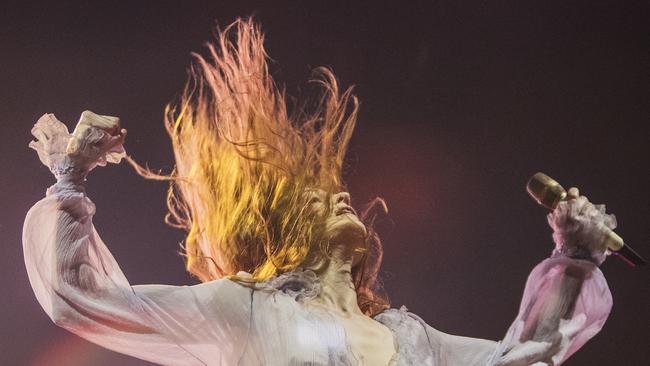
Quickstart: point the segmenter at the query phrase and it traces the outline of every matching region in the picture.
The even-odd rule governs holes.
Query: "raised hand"
[[[605,213],[605,205],[594,205],[584,196],[580,196],[578,188],[573,187],[568,190],[566,200],[559,203],[555,210],[548,215],[548,222],[554,231],[553,236],[556,246],[556,252],[564,254],[574,258],[591,260],[600,265],[605,260],[608,253],[606,243],[607,230],[616,228],[616,219],[614,215]]]
[[[98,165],[104,166],[108,163],[118,163],[126,154],[122,145],[126,136],[126,130],[120,128],[119,118],[115,117],[98,115],[90,111],[84,111],[73,133],[69,133],[67,127],[52,114],[45,114],[37,121],[31,131],[36,139],[29,143],[29,147],[36,150],[42,163],[48,167],[58,179],[83,180],[89,171]]]

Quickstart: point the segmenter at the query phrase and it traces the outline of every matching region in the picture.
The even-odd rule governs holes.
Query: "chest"
[[[273,306],[264,306],[264,311],[256,314],[254,309],[248,340],[248,345],[241,359],[241,365],[259,365],[328,366],[332,365],[353,366],[385,366],[392,365],[396,355],[396,344],[393,333],[387,327],[372,319],[363,316],[353,317],[341,317],[321,310],[285,303],[283,298],[274,299]]]
[[[348,343],[351,350],[361,365],[393,365],[397,354],[396,342],[392,331],[382,324],[372,319],[362,316],[354,316],[352,317],[342,318],[338,319],[339,324],[344,328]]]

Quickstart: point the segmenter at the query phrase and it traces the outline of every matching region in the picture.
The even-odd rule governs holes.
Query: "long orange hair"
[[[240,271],[250,272],[254,281],[262,281],[304,265],[316,253],[327,256],[327,240],[324,234],[324,218],[308,210],[304,192],[310,188],[320,188],[332,193],[344,189],[342,170],[345,154],[356,122],[358,101],[349,88],[341,92],[335,77],[329,69],[319,67],[315,81],[323,90],[321,100],[311,113],[300,108],[289,114],[284,91],[278,88],[269,73],[261,29],[250,19],[239,19],[218,34],[216,45],[208,43],[209,59],[194,53],[196,63],[190,68],[190,78],[178,102],[166,108],[165,125],[172,142],[176,164],[171,176],[160,176],[129,160],[142,176],[153,179],[167,179],[171,181],[167,200],[169,212],[166,219],[169,224],[187,231],[183,247],[187,270],[204,282],[233,275]],[[359,304],[366,314],[373,315],[389,307],[377,280],[382,251],[379,239],[369,223],[368,248],[362,261],[353,271]],[[359,216],[367,221],[369,209]]]

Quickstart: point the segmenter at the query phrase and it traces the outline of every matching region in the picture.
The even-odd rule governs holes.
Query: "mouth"
[[[337,216],[345,214],[352,214],[356,216],[357,216],[357,214],[355,210],[351,207],[346,205],[344,206],[342,206],[336,209],[335,214],[335,216]]]

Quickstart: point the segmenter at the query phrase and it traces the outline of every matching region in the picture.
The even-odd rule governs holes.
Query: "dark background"
[[[608,210],[617,214],[621,236],[648,258],[649,172],[649,3],[645,1],[460,1],[340,3],[330,1],[292,4],[230,1],[122,2],[100,5],[54,2],[47,5],[4,4],[0,12],[0,188],[1,288],[0,365],[143,365],[147,363],[102,350],[54,326],[35,302],[23,265],[20,236],[24,214],[54,180],[27,145],[32,124],[45,112],[53,112],[72,128],[82,109],[119,116],[130,133],[125,148],[135,159],[169,171],[173,163],[170,146],[162,126],[163,106],[181,91],[192,51],[203,51],[217,21],[223,27],[239,16],[255,15],[265,29],[273,74],[294,95],[308,94],[306,82],[315,66],[330,65],[345,86],[354,84],[362,103],[358,128],[351,145],[346,176],[356,205],[378,195],[386,198],[391,213],[381,223],[385,247],[384,279],[394,306],[405,305],[437,328],[450,333],[494,339],[501,337],[516,314],[524,282],[531,268],[550,254],[552,244],[543,211],[524,192],[525,181],[536,171],[545,171],[566,186],[576,185],[595,203],[608,203]],[[132,283],[195,284],[185,273],[177,248],[183,233],[163,225],[165,184],[142,180],[126,164],[92,171],[88,191],[97,206],[96,226]],[[630,269],[613,257],[602,266],[613,292],[615,307],[603,331],[565,364],[570,365],[647,365],[650,358],[648,339],[650,329],[648,268]]]

